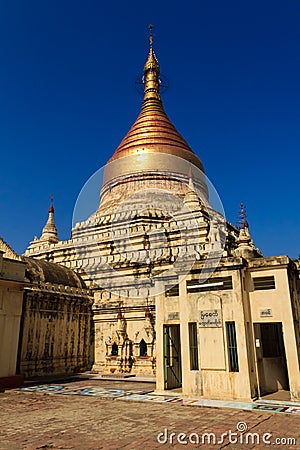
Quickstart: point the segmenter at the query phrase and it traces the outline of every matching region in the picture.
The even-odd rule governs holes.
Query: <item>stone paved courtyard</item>
[[[8,390],[0,395],[1,438],[0,449],[24,450],[49,449],[80,449],[84,450],[113,449],[133,450],[163,448],[248,449],[265,448],[300,449],[300,415],[250,411],[181,405],[176,403],[168,403],[121,401],[117,398],[107,398],[79,395],[60,395],[43,392],[29,392],[18,390]],[[93,385],[105,388],[128,390],[142,390],[147,391],[155,387],[148,383],[100,381],[85,380],[62,384],[70,389]],[[228,434],[222,438],[222,433],[229,433],[231,429],[231,442],[229,442]],[[215,433],[209,437],[203,433]],[[156,440],[160,432],[160,442]],[[292,437],[295,442],[287,442]],[[252,433],[256,433],[253,438]]]

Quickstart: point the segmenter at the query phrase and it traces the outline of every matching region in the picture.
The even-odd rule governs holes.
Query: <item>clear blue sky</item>
[[[166,113],[202,160],[207,174],[220,194],[228,220],[235,224],[239,202],[246,203],[252,236],[257,246],[267,255],[286,254],[296,258],[300,252],[299,168],[300,158],[300,2],[296,0],[212,1],[120,2],[47,0],[31,1],[12,0],[1,3],[0,20],[0,91],[1,209],[0,235],[18,252],[23,252],[35,233],[39,236],[46,219],[51,192],[55,195],[56,222],[61,240],[69,238],[74,204],[84,182],[107,161],[137,116],[142,98],[135,88],[135,81],[141,73],[148,51],[148,24],[153,22],[155,50],[163,73],[169,80],[169,88],[163,97]]]

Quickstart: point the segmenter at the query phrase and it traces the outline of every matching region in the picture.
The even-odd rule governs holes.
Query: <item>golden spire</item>
[[[149,39],[150,48],[148,57],[144,67],[143,84],[144,82],[144,97],[141,110],[136,120],[131,128],[122,141],[109,161],[110,162],[119,158],[131,155],[135,155],[139,152],[171,154],[191,162],[203,171],[203,167],[201,162],[191,149],[185,140],[176,129],[169,119],[164,110],[163,104],[160,95],[160,67],[156,56],[153,49],[153,40],[152,25],[149,25],[150,34]],[[144,170],[149,170],[148,163],[146,163]]]
[[[157,59],[153,49],[153,36],[152,31],[153,27],[150,23],[149,28],[150,32],[149,41],[150,46],[148,58],[144,66],[144,74],[143,78],[144,88],[144,102],[149,99],[153,99],[154,98],[160,100],[159,84],[160,82],[159,78],[160,72],[160,67]]]

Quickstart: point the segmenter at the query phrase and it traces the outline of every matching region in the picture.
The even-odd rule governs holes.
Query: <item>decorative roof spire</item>
[[[239,236],[237,240],[238,247],[235,250],[235,254],[244,258],[249,259],[263,256],[259,249],[256,248],[249,232],[249,225],[247,220],[247,216],[246,207],[244,203],[240,203],[239,208],[239,219],[238,224],[239,232]]]
[[[160,67],[157,59],[153,49],[153,36],[152,31],[153,27],[150,23],[149,28],[150,32],[149,41],[150,48],[148,58],[144,66],[144,74],[143,78],[144,86],[144,102],[150,99],[154,99],[161,100],[160,95],[160,82],[159,78],[160,72]]]
[[[147,304],[145,311],[145,318],[151,318],[151,313],[148,305]]]
[[[193,211],[197,210],[201,207],[201,203],[200,199],[196,193],[195,187],[193,182],[191,169],[190,167],[189,180],[189,185],[188,183],[189,190],[187,193],[184,198],[184,204]]]
[[[43,229],[42,234],[40,241],[44,242],[53,243],[57,243],[58,241],[58,234],[57,229],[54,222],[54,211],[53,200],[54,198],[52,194],[51,199],[51,203],[48,212],[48,219]]]
[[[153,35],[152,31],[153,29],[153,25],[151,24],[150,23],[148,27],[149,29],[149,35],[150,49],[152,48],[153,44]]]
[[[238,219],[237,226],[239,229],[248,228],[249,228],[249,225],[247,219],[247,215],[246,208],[245,204],[241,202],[239,206]]]
[[[148,305],[148,297],[147,299],[147,305],[145,311],[145,323],[144,328],[148,336],[148,337],[152,334],[153,337],[153,318]]]
[[[125,337],[126,333],[126,322],[121,310],[121,308],[119,308],[117,318],[117,325],[116,330],[119,335]]]
[[[189,171],[189,186],[190,190],[195,191],[195,187],[193,181],[193,179],[192,168],[190,164]]]

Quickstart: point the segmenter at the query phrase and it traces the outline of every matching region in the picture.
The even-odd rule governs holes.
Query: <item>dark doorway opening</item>
[[[260,388],[260,396],[280,391],[289,391],[289,383],[285,350],[283,335],[282,324],[281,322],[270,322],[266,323],[255,323],[254,326],[256,349],[259,382]]]
[[[164,325],[163,329],[164,343],[164,369],[165,385],[165,389],[173,389],[180,388],[182,385],[181,357],[180,340],[180,325]]]

